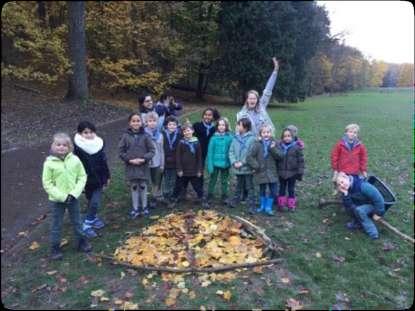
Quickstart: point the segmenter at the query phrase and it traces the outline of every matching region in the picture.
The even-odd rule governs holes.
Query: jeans
[[[96,215],[99,208],[101,204],[102,193],[103,191],[102,187],[93,190],[86,188],[85,189],[85,194],[88,201],[88,209],[86,217],[87,220],[92,221],[96,218]]]
[[[75,199],[70,203],[51,202],[52,216],[51,228],[51,232],[50,237],[52,246],[60,245],[62,228],[64,218],[65,210],[68,209],[70,220],[72,224],[75,237],[78,241],[82,238],[84,238],[84,234],[82,230],[80,214],[79,207],[79,200]]]
[[[166,199],[171,199],[174,193],[176,186],[177,175],[176,168],[166,168],[164,171],[163,180],[162,178],[163,186],[163,197]]]
[[[374,213],[379,215],[383,215],[384,213],[384,208],[380,209],[376,209],[373,205],[369,204],[365,204],[363,205],[357,206],[354,211],[354,213],[356,217],[360,222],[365,232],[372,238],[378,238],[378,231],[376,226],[372,220],[369,215],[373,214]]]
[[[247,191],[247,202],[250,206],[255,204],[255,190],[253,180],[253,175],[249,174],[245,174],[247,175],[236,175],[237,179],[236,187],[234,197],[234,201],[240,202],[238,201],[240,201],[244,191]]]
[[[279,178],[280,186],[279,192],[279,196],[285,196],[286,190],[287,186],[288,188],[288,196],[292,198],[296,197],[295,196],[295,192],[294,192],[296,180],[295,176],[294,176],[287,179]]]
[[[217,179],[220,173],[221,175],[221,184],[222,196],[227,196],[228,192],[228,188],[229,170],[228,168],[221,168],[215,167],[213,172],[210,176],[209,184],[208,189],[208,195],[214,196],[213,195]]]
[[[262,197],[266,197],[267,189],[267,187],[268,185],[269,193],[268,197],[273,198],[276,196],[277,190],[277,183],[265,183],[259,185],[260,187],[260,196]]]

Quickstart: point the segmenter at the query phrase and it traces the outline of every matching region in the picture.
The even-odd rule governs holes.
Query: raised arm
[[[270,99],[272,95],[272,91],[274,87],[276,82],[279,65],[277,59],[273,56],[274,69],[271,75],[268,80],[264,90],[260,99],[260,106],[262,106],[265,110],[268,105],[270,101]]]

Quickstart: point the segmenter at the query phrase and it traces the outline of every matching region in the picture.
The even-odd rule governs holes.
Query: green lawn
[[[263,273],[239,271],[240,278],[227,283],[215,282],[207,287],[202,287],[195,276],[186,276],[186,287],[195,291],[197,298],[191,299],[182,292],[173,308],[195,309],[203,306],[209,309],[283,309],[289,297],[297,300],[307,309],[349,308],[354,309],[407,309],[413,304],[414,278],[413,246],[380,226],[380,240],[373,241],[361,232],[348,232],[344,225],[348,219],[343,210],[337,207],[317,208],[318,198],[331,196],[330,149],[342,135],[346,123],[358,123],[361,127],[361,137],[369,151],[369,171],[384,180],[396,193],[398,203],[389,210],[385,219],[406,234],[413,236],[413,94],[409,89],[384,92],[369,90],[334,96],[318,96],[299,104],[273,105],[268,109],[279,133],[284,125],[295,124],[299,129],[299,136],[305,143],[306,172],[303,181],[297,185],[299,207],[295,213],[279,213],[274,217],[248,216],[244,206],[231,211],[218,207],[222,212],[242,215],[266,229],[267,234],[282,245],[284,262],[276,266],[264,268]],[[50,263],[46,260],[49,250],[47,239],[49,219],[38,227],[29,241],[37,240],[41,247],[33,251],[23,248],[9,266],[2,265],[2,300],[7,308],[89,308],[93,301],[90,292],[102,288],[110,301],[97,303],[99,309],[115,308],[114,299],[125,299],[125,292],[130,291],[130,301],[138,304],[140,309],[166,309],[164,302],[171,283],[165,283],[156,275],[151,286],[145,288],[141,282],[146,273],[137,274],[104,261],[100,265],[73,251],[73,245],[64,246],[64,261]],[[105,195],[103,217],[108,224],[101,236],[93,240],[94,251],[109,254],[132,232],[136,232],[153,220],[129,220],[127,216],[130,206],[130,197],[123,179],[123,170],[120,166],[113,169],[112,183]],[[237,107],[221,107],[221,114],[229,117],[233,129]],[[232,296],[229,303],[214,293],[218,290],[231,290]],[[71,242],[71,229],[67,221],[64,236]],[[200,119],[200,112],[190,117],[192,121]],[[165,214],[164,210],[158,209],[154,213]],[[281,278],[289,278],[289,283],[283,282]],[[58,271],[50,276],[45,272]]]

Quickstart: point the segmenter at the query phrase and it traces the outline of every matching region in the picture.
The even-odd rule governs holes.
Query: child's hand
[[[140,159],[132,159],[128,161],[130,162],[128,163],[135,165],[139,165],[140,163],[138,160]]]
[[[178,173],[177,171],[177,175],[180,177],[184,176],[183,175],[183,171],[179,171]]]
[[[242,166],[242,163],[239,161],[234,163],[234,167],[238,169]]]
[[[368,176],[366,171],[362,172],[362,174],[364,177],[365,178],[369,177]]]
[[[200,173],[199,171],[197,174],[197,178],[198,176],[200,178],[202,175],[201,171]]]
[[[274,71],[278,71],[279,67],[279,64],[277,59],[275,58],[277,57],[273,57],[272,59],[274,64]]]
[[[276,144],[273,140],[270,146],[270,148],[274,148],[276,145]]]

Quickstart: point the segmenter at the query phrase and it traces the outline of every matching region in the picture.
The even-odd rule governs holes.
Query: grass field
[[[240,271],[239,278],[226,283],[217,281],[206,287],[202,287],[195,276],[186,277],[186,286],[197,294],[192,300],[182,292],[173,308],[182,309],[198,309],[202,306],[208,309],[284,309],[289,298],[297,300],[306,309],[407,309],[413,304],[414,265],[414,247],[380,226],[380,240],[373,241],[361,232],[348,232],[344,225],[348,219],[343,210],[337,207],[316,208],[319,197],[331,197],[331,174],[329,156],[333,144],[341,137],[346,123],[357,123],[361,125],[361,137],[368,149],[369,159],[368,172],[380,177],[395,191],[398,202],[386,214],[385,219],[406,234],[413,236],[414,217],[413,194],[413,90],[400,90],[384,92],[372,90],[355,92],[337,96],[318,96],[299,104],[273,105],[268,109],[279,134],[283,126],[294,123],[299,129],[299,136],[305,143],[306,172],[303,181],[297,185],[299,207],[295,213],[279,213],[274,217],[259,216],[249,217],[243,206],[230,211],[218,206],[218,210],[246,217],[267,230],[267,234],[283,246],[283,263],[263,269],[263,273]],[[115,299],[125,299],[138,304],[140,309],[165,309],[164,300],[172,284],[163,282],[158,274],[152,278],[153,285],[144,287],[141,280],[146,274],[138,273],[104,262],[98,264],[73,251],[72,245],[64,246],[64,261],[50,263],[47,259],[49,248],[47,236],[49,229],[48,220],[39,226],[27,242],[37,241],[41,246],[35,250],[23,249],[4,267],[2,259],[2,301],[6,307],[40,309],[47,308],[90,308],[92,302],[91,291],[102,288],[110,301],[97,302],[97,309],[122,308],[114,303]],[[130,207],[130,197],[123,179],[123,170],[120,166],[113,169],[112,184],[105,194],[104,207],[101,214],[108,225],[92,243],[95,251],[110,254],[123,242],[129,233],[137,231],[153,221],[149,219],[131,220],[126,217]],[[233,125],[238,107],[218,107],[223,115],[228,116]],[[215,294],[217,290],[230,290],[232,295],[229,302]],[[67,220],[64,237],[71,241],[72,233]],[[154,213],[165,215],[166,211],[158,208]],[[191,117],[192,122],[200,118],[198,114]]]

